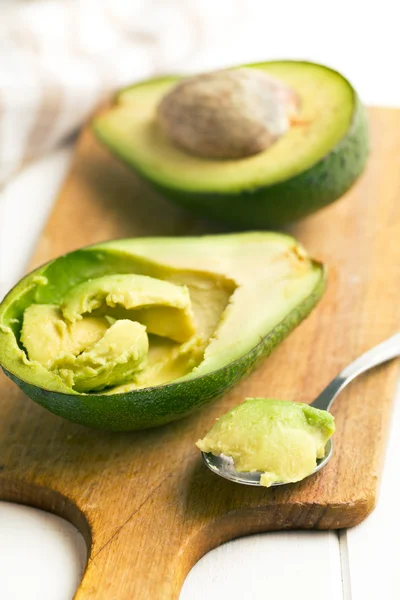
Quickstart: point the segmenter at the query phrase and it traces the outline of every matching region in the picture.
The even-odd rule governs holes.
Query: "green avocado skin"
[[[231,225],[247,228],[261,228],[278,227],[307,216],[339,199],[355,182],[364,170],[369,152],[369,138],[368,121],[366,111],[360,100],[356,96],[353,120],[347,133],[340,141],[326,156],[307,170],[292,178],[277,184],[235,194],[205,193],[185,192],[159,185],[145,177],[148,182],[164,196],[179,205],[202,216],[208,216]]]
[[[124,394],[106,395],[89,394],[85,395],[59,393],[43,389],[21,380],[15,375],[3,368],[5,374],[13,380],[26,395],[55,414],[74,422],[94,428],[118,431],[138,430],[161,425],[181,418],[211,402],[233,387],[238,381],[249,375],[298,324],[309,314],[323,293],[326,285],[325,271],[321,269],[321,277],[312,293],[278,325],[254,348],[249,353],[230,364],[209,374],[179,383],[129,392]]]

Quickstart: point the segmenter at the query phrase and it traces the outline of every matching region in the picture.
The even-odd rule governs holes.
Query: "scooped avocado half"
[[[368,152],[368,131],[366,113],[353,87],[341,74],[324,66],[307,62],[278,61],[255,64],[217,73],[217,82],[208,74],[186,79],[175,77],[148,80],[124,89],[117,95],[114,104],[96,117],[93,123],[95,134],[111,151],[168,198],[190,210],[242,227],[258,228],[280,225],[305,216],[331,203],[346,192],[364,169]],[[247,76],[251,72],[271,77],[271,84]],[[227,83],[226,73],[241,73],[242,77],[230,77]]]
[[[247,374],[309,313],[320,297],[325,287],[325,274],[323,266],[309,258],[304,249],[292,238],[282,234],[259,232],[189,238],[141,238],[113,241],[81,249],[58,258],[34,271],[21,280],[0,304],[0,363],[4,370],[28,396],[55,413],[80,424],[114,430],[133,430],[162,424],[182,417],[221,395]]]
[[[317,409],[306,404],[262,398],[250,398],[219,418],[203,439],[197,442],[197,446],[204,452],[218,456],[222,454],[233,459],[236,472],[258,471],[262,473],[260,480],[261,485],[268,487],[275,483],[290,483],[300,481],[315,471],[317,459],[325,457],[325,446],[335,430],[334,418],[329,412]]]

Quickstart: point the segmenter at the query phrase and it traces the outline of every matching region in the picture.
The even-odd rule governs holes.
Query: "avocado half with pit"
[[[233,145],[238,141],[231,135],[230,121],[220,123],[230,111],[230,103],[215,115],[207,112],[211,93],[221,94],[212,101],[213,106],[225,102],[222,96],[234,96],[242,82],[236,82],[228,90],[222,85],[200,89],[202,97],[196,102],[184,95],[162,115],[165,121],[171,118],[167,128],[160,127],[160,107],[167,97],[175,98],[186,85],[186,79],[171,77],[148,80],[123,89],[118,93],[112,106],[102,112],[94,119],[93,128],[99,140],[167,198],[196,213],[246,228],[261,228],[281,225],[308,215],[340,198],[352,185],[364,169],[368,153],[368,129],[366,113],[353,87],[341,74],[325,66],[308,62],[277,61],[249,65],[218,73],[261,73],[272,77],[278,84],[277,94],[266,85],[264,104],[254,100],[264,92],[253,85],[248,94],[250,98],[246,113],[264,113],[265,105],[272,106],[269,116],[273,119],[269,144],[261,141],[260,147],[250,148],[258,130],[252,114],[248,114],[241,127],[250,136],[242,145],[244,156],[231,158],[206,157],[208,147],[220,151],[217,143],[226,132],[229,155],[229,142],[234,154],[241,151]],[[211,137],[202,148],[198,138],[191,140],[187,127],[189,116],[194,122],[209,123]],[[289,102],[287,114],[281,114],[279,102],[284,103],[292,93],[297,100],[296,108]],[[202,156],[192,153],[197,143]],[[287,129],[281,127],[282,118],[287,118]],[[186,143],[187,147],[177,144],[175,138]],[[192,113],[186,114],[189,103]]]
[[[0,305],[0,363],[6,374],[32,399],[56,414],[87,426],[116,430],[133,430],[159,425],[182,417],[220,396],[256,367],[309,313],[320,298],[325,286],[325,271],[322,264],[311,259],[303,248],[291,237],[282,234],[256,232],[191,238],[141,238],[113,241],[77,250],[53,260],[24,277],[9,293]]]

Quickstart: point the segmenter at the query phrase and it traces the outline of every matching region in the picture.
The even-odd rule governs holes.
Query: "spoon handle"
[[[311,405],[316,408],[324,410],[328,410],[338,395],[354,378],[370,369],[394,358],[400,356],[400,332],[385,341],[369,350],[342,370],[335,378],[321,393],[314,401]]]

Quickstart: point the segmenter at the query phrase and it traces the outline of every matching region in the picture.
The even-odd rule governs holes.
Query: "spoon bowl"
[[[223,455],[216,456],[211,453],[206,453],[202,452],[202,458],[209,469],[222,477],[231,481],[245,485],[256,486],[260,486],[260,478],[263,473],[259,471],[245,472],[239,472],[235,470],[233,459],[230,457]],[[324,467],[330,459],[333,453],[333,445],[331,440],[328,440],[325,450],[325,456],[317,461],[316,467],[310,475],[312,475],[316,473]],[[287,482],[274,482],[270,487],[285,485],[287,485]]]
[[[359,375],[381,364],[400,356],[400,332],[366,352],[341,371],[310,405],[317,409],[328,411],[339,394],[345,387]],[[215,473],[224,478],[240,484],[255,486],[260,486],[260,478],[263,473],[258,471],[248,472],[239,472],[235,470],[233,458],[222,455],[216,456],[210,453],[202,453],[203,459],[208,468]],[[333,453],[333,445],[330,439],[325,448],[325,455],[322,459],[318,459],[314,471],[308,477],[321,470],[329,461]],[[277,482],[270,485],[275,486],[287,485],[288,482]]]

